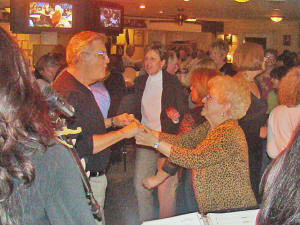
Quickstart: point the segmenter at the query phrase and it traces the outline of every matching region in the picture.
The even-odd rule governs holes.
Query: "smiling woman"
[[[243,79],[235,78],[219,75],[208,81],[208,91],[209,95],[204,100],[205,105],[202,113],[208,121],[204,123],[192,130],[182,135],[173,135],[155,131],[145,128],[136,135],[136,140],[138,144],[149,146],[156,145],[159,152],[169,157],[171,162],[186,168],[193,170],[193,182],[194,190],[200,212],[205,213],[218,210],[222,210],[255,206],[256,202],[254,194],[251,188],[249,173],[247,145],[243,130],[239,126],[237,120],[245,115],[250,103],[250,95],[248,83]]]
[[[145,56],[144,63],[146,72],[150,75],[155,75],[160,71],[161,71],[164,66],[166,62],[167,53],[165,49],[159,44],[155,44],[148,46],[145,50]]]

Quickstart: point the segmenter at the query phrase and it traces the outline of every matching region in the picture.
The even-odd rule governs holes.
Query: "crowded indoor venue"
[[[7,225],[238,225],[300,225],[300,0],[54,0],[0,0],[0,224]]]

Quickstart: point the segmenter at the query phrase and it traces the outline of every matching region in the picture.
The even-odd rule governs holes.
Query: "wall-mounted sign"
[[[124,18],[124,24],[123,22],[124,27],[137,28],[146,28],[147,26],[145,22],[145,20],[141,19],[134,19]]]

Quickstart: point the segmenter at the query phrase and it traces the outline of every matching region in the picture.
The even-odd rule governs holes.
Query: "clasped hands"
[[[136,141],[136,144],[148,146],[150,146],[152,147],[158,140],[159,139],[154,136],[154,131],[153,131],[146,127],[133,117],[132,121],[126,126],[121,129],[122,132],[125,136],[125,138],[130,138],[135,137]]]

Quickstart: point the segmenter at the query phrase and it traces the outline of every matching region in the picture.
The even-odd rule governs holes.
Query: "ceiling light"
[[[278,22],[282,21],[283,17],[281,12],[280,9],[273,9],[270,18],[273,22]]]
[[[191,0],[184,0],[185,2],[189,2]]]
[[[189,18],[184,21],[192,22],[196,22],[198,20],[195,18]]]
[[[145,5],[146,4],[141,4],[139,7],[139,8],[144,9],[146,8]]]
[[[270,19],[274,22],[278,22],[282,21],[283,17],[279,16],[271,16]]]
[[[163,10],[160,10],[159,13],[162,14],[163,14]]]
[[[248,0],[235,0],[236,2],[243,3],[250,1]]]

